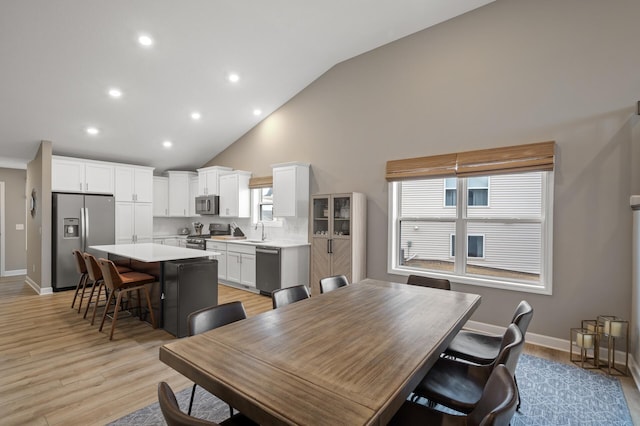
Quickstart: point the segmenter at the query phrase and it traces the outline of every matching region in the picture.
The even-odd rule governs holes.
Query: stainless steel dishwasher
[[[281,287],[281,249],[276,247],[260,246],[256,246],[256,288],[264,295],[271,296],[271,293]]]

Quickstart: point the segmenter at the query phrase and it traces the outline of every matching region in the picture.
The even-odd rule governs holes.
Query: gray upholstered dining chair
[[[423,276],[417,275],[409,275],[407,280],[407,284],[419,286],[428,287],[446,290],[450,290],[451,288],[450,281],[447,279],[441,279]]]
[[[272,292],[272,303],[274,309],[302,300],[309,298],[310,294],[308,288],[304,285],[295,286],[278,289]]]
[[[513,378],[518,360],[524,346],[524,338],[519,328],[514,324],[510,324],[505,332],[498,357],[490,365],[478,365],[459,360],[441,357],[428,372],[414,391],[414,401],[419,397],[423,397],[434,403],[440,404],[462,413],[470,413],[478,404],[485,386],[493,370],[497,365],[504,364]]]
[[[251,426],[257,424],[240,413],[235,414],[228,419],[219,424],[214,422],[190,416],[182,412],[180,409],[174,393],[170,387],[166,382],[160,382],[158,386],[158,400],[164,418],[168,426]]]
[[[475,407],[468,415],[464,416],[447,413],[410,401],[404,403],[388,424],[390,426],[420,426],[424,425],[443,426],[477,426],[481,425],[508,426],[515,413],[518,400],[516,385],[508,369],[502,364],[497,366],[492,371],[482,392],[482,396]]]
[[[235,301],[219,305],[203,308],[188,315],[188,334],[191,336],[205,332],[246,318],[246,312],[241,301]],[[194,383],[191,394],[188,410],[188,414],[191,414],[195,393],[197,385]],[[233,408],[229,405],[231,416],[233,416]]]
[[[347,277],[344,275],[338,275],[334,276],[323,278],[319,280],[321,294],[336,290],[341,287],[347,286],[349,283]]]

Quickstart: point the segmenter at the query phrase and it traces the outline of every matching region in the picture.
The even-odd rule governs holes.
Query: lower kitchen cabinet
[[[256,263],[255,246],[227,243],[227,281],[249,287],[256,288]]]
[[[218,261],[218,278],[221,280],[227,280],[227,243],[222,242],[210,241],[206,241],[206,247],[207,251],[213,251],[221,254],[214,256],[210,256]]]

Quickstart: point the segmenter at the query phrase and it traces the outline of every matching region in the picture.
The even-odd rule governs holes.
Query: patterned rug
[[[596,426],[608,425],[633,426],[632,420],[619,380],[614,377],[582,369],[575,366],[554,362],[528,355],[521,355],[517,369],[517,374],[522,400],[522,406],[511,421],[512,426],[531,425],[563,425]],[[195,417],[220,422],[229,417],[229,409],[225,403],[198,387],[192,412]],[[158,403],[150,405],[109,424],[115,426],[146,425],[165,425]],[[191,391],[190,387],[176,394],[181,409],[186,412]]]

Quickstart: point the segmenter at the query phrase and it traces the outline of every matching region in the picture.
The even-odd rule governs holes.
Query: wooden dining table
[[[317,425],[385,425],[432,366],[449,343],[480,303],[480,295],[414,286],[370,279],[366,279],[337,290],[307,299],[213,330],[164,345],[160,348],[159,357],[165,363],[260,424]]]

